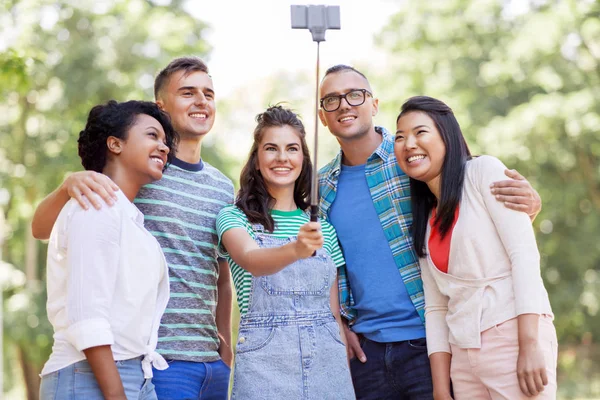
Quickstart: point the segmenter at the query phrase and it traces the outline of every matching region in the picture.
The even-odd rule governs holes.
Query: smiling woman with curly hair
[[[157,399],[151,382],[152,368],[165,369],[168,365],[155,350],[159,323],[169,297],[169,286],[167,266],[157,240],[144,228],[142,213],[131,203],[142,186],[160,179],[174,151],[178,138],[167,116],[154,103],[135,101],[120,103],[111,101],[106,104],[96,106],[90,111],[85,129],[80,132],[78,143],[79,152],[84,168],[105,174],[120,187],[114,206],[85,211],[76,200],[70,200],[61,211],[51,234],[47,257],[48,316],[55,332],[52,354],[42,370],[41,399]]]

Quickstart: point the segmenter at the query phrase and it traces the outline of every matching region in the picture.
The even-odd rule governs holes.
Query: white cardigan
[[[450,352],[450,343],[462,348],[481,348],[481,332],[505,321],[527,313],[552,315],[549,299],[540,274],[540,259],[530,218],[524,213],[511,210],[505,207],[503,203],[496,200],[490,189],[490,183],[506,179],[504,172],[506,168],[500,160],[490,156],[482,156],[467,162],[464,184],[458,219],[452,233],[447,274],[437,270],[429,255],[420,260],[425,297],[425,312],[428,353]],[[427,246],[430,233],[429,223],[425,241]]]

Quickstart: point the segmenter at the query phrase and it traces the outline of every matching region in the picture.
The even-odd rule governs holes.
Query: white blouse
[[[112,207],[105,205],[99,210],[83,210],[75,200],[71,199],[61,211],[52,231],[48,248],[47,265],[47,315],[55,331],[52,353],[42,371],[43,376],[85,359],[84,349],[104,345],[111,345],[114,360],[125,360],[143,356],[142,365],[146,379],[152,377],[152,365],[158,369],[166,369],[167,363],[156,351],[159,324],[169,298],[169,278],[167,266],[163,253],[156,239],[143,227],[143,214],[118,190],[118,199]]]
[[[549,299],[541,277],[539,254],[530,218],[524,213],[508,209],[503,203],[496,200],[490,189],[490,183],[506,179],[504,172],[506,168],[499,159],[489,156],[481,156],[467,163],[463,190],[458,219],[452,232],[448,268],[448,273],[441,272],[434,264],[429,255],[420,260],[425,298],[425,316],[428,353],[450,352],[450,343],[462,348],[481,348],[481,332],[516,316],[527,313],[552,315]],[[427,245],[430,233],[428,224],[425,244]]]

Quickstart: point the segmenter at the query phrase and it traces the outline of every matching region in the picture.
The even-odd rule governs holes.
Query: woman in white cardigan
[[[450,108],[441,101],[429,97],[422,96],[409,99],[403,106],[397,121],[395,152],[400,167],[411,179],[414,245],[420,260],[426,306],[426,334],[434,385],[434,399],[451,399],[451,380],[455,399],[518,399],[525,398],[554,399],[556,395],[557,342],[550,303],[540,275],[540,260],[531,221],[525,213],[510,210],[495,199],[489,188],[491,183],[502,178],[506,167],[496,158],[489,156],[472,158],[459,126]]]

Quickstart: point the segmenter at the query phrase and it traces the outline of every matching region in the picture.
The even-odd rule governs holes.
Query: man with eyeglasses
[[[408,178],[398,167],[393,150],[393,136],[383,128],[374,126],[373,117],[378,113],[378,102],[365,75],[350,66],[337,65],[327,70],[320,86],[321,97],[319,115],[322,122],[338,140],[342,151],[319,172],[320,214],[335,226],[347,265],[338,270],[341,313],[348,323],[345,328],[352,376],[357,399],[413,399],[417,400],[433,399],[433,388],[425,338],[424,317],[424,296],[418,261],[409,231],[412,219]],[[508,207],[527,212],[534,218],[541,208],[541,200],[533,188],[515,171],[506,174],[517,179],[497,183],[493,191]]]

